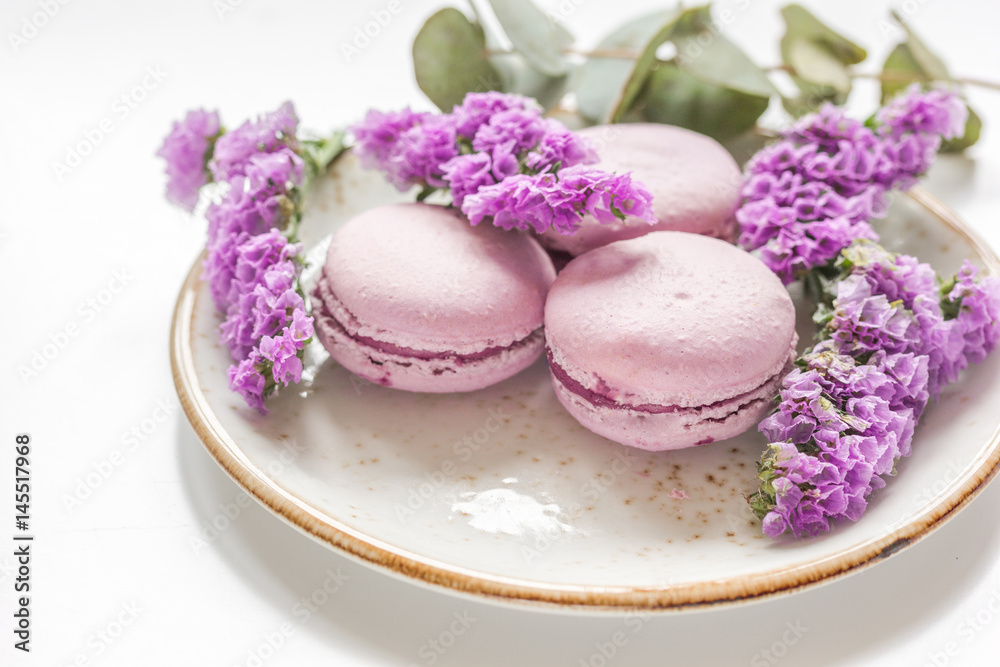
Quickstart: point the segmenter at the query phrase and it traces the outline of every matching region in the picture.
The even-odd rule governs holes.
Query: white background
[[[166,346],[177,289],[204,242],[204,226],[164,203],[162,163],[153,155],[173,121],[193,107],[218,108],[229,126],[291,98],[307,128],[325,130],[354,121],[369,107],[428,106],[412,79],[410,51],[413,35],[437,2],[404,2],[402,11],[349,63],[340,48],[388,2],[242,2],[221,15],[211,0],[146,3],[105,0],[77,0],[63,6],[16,49],[10,41],[40,9],[37,0],[4,1],[0,10],[0,260],[2,283],[4,384],[0,385],[0,508],[0,665],[246,665],[270,640],[281,648],[263,651],[265,665],[410,665],[531,665],[600,665],[599,645],[626,627],[623,617],[573,617],[494,607],[428,590],[355,564],[302,536],[256,504],[238,507],[239,490],[208,457],[176,406]],[[819,589],[741,608],[651,618],[608,663],[615,665],[768,665],[762,651],[775,645],[782,665],[992,665],[1000,649],[1000,485],[994,484],[944,528],[887,562]],[[969,95],[987,122],[983,140],[966,159],[951,159],[936,169],[927,185],[996,247],[1000,247],[1000,93],[975,89]],[[1000,79],[999,6],[991,0],[906,2],[916,29],[941,52],[956,75]],[[11,564],[13,439],[21,431],[33,438],[33,653],[13,651]],[[726,33],[762,62],[776,62],[781,26],[775,1],[720,0],[735,13]],[[891,45],[879,28],[889,2],[807,2],[832,24],[869,48],[876,64]],[[626,18],[663,4],[653,1],[569,0],[567,23],[584,45]],[[112,130],[60,181],[52,166],[107,118]],[[337,593],[305,621],[292,607],[323,584],[329,570],[345,580]],[[22,378],[17,369],[72,324],[76,332],[35,377]],[[228,530],[196,550],[191,541],[228,503],[240,509]],[[448,629],[456,612],[476,619],[442,656],[426,644]],[[69,509],[64,501],[95,468],[111,470],[86,500]],[[872,109],[874,89],[863,87],[855,101],[860,112]],[[125,439],[131,428],[145,429],[141,443]]]

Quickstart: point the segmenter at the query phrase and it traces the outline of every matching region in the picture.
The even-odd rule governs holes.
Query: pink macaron
[[[615,241],[633,238],[655,231],[682,231],[733,240],[736,228],[734,214],[740,202],[741,172],[736,162],[724,147],[709,137],[681,128],[667,125],[635,123],[588,127],[577,132],[592,142],[599,156],[598,168],[617,173],[632,172],[635,179],[643,183],[653,195],[652,206],[658,222],[654,225],[632,218],[610,224],[602,224],[590,216],[584,218],[578,231],[572,235],[563,235],[552,228],[538,237],[546,248],[576,256]]]
[[[683,232],[655,232],[638,238],[609,244],[572,260],[553,283],[545,308],[545,332],[549,362],[557,398],[581,424],[596,433],[623,444],[654,451],[683,448],[733,437],[756,424],[766,413],[796,355],[795,309],[783,284],[761,261],[725,241]]]
[[[550,260],[537,242],[522,232],[509,232],[488,225],[472,226],[457,210],[425,204],[399,204],[375,208],[350,220],[334,233],[323,270],[313,294],[317,335],[334,360],[367,380],[404,390],[441,393],[477,390],[503,380],[530,366],[540,355],[544,345],[542,329],[545,297],[556,274]]]

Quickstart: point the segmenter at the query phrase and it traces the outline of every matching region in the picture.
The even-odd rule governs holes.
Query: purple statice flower
[[[229,389],[241,395],[249,406],[262,413],[266,413],[267,409],[264,403],[264,396],[266,381],[262,371],[265,363],[258,350],[253,350],[248,357],[237,364],[231,365],[228,370]]]
[[[363,121],[350,128],[355,138],[354,151],[363,167],[383,171],[388,171],[389,160],[401,135],[408,130],[420,124],[432,114],[413,112],[409,108],[396,112],[385,113],[370,109]]]
[[[296,383],[301,380],[303,365],[299,354],[299,350],[291,336],[280,334],[274,337],[268,336],[262,337],[259,347],[260,353],[263,358],[271,362],[274,382],[280,382],[286,386],[290,383]]]
[[[968,109],[959,96],[952,92],[942,88],[923,91],[919,84],[913,84],[877,112],[875,116],[881,135],[897,140],[907,135],[914,134],[932,135],[945,139],[954,139],[963,135],[968,117]]]
[[[557,165],[562,168],[582,164],[592,164],[598,161],[596,150],[590,141],[570,131],[560,123],[551,119],[543,119],[544,132],[538,142],[527,154],[525,160],[526,167],[537,172],[541,172],[556,169]]]
[[[248,238],[261,233],[273,226],[282,227],[290,217],[294,206],[288,195],[289,191],[303,182],[303,161],[292,149],[282,148],[275,152],[255,154],[247,159],[244,166],[247,173],[230,177],[228,191],[220,202],[209,207],[206,214],[209,223],[203,279],[208,282],[212,296],[219,310],[225,311],[234,300],[232,284],[237,259],[236,248]]]
[[[964,127],[966,108],[957,97],[941,89],[924,93],[914,88],[875,114],[875,130],[847,116],[843,110],[828,104],[795,124],[774,144],[762,150],[746,164],[742,204],[735,214],[741,228],[740,244],[749,250],[761,249],[761,257],[787,285],[812,268],[829,264],[856,238],[879,240],[869,221],[886,215],[889,191],[909,189],[930,167],[944,138],[952,137]]]
[[[836,342],[840,352],[857,356],[881,350],[890,353],[914,349],[918,342],[919,328],[912,312],[905,308],[902,302],[890,302],[885,294],[873,293],[871,283],[862,276],[851,274],[837,284],[837,295],[831,319],[827,326],[832,340]]]
[[[397,189],[404,191],[415,185],[432,188],[442,188],[448,186],[443,179],[443,165],[459,154],[456,131],[452,121],[449,117],[423,113],[415,113],[407,109],[399,112],[385,114],[375,111],[370,111],[363,122],[351,128],[357,141],[355,149],[363,166],[380,170]]]
[[[255,236],[245,235],[235,249],[235,261],[228,295],[230,304],[226,312],[226,317],[220,327],[220,339],[227,346],[233,359],[238,360],[245,358],[263,335],[270,335],[280,330],[288,315],[283,311],[277,312],[267,301],[275,302],[274,295],[281,295],[290,290],[292,294],[285,298],[295,309],[295,296],[296,267],[293,259],[297,253],[297,246],[288,243],[286,237],[275,228],[269,232]]]
[[[384,170],[389,181],[395,185],[400,191],[404,191],[415,185],[434,188],[446,188],[447,184],[443,179],[443,165],[459,154],[455,129],[450,119],[439,116],[430,116],[420,123],[402,132],[389,152],[386,161]]]
[[[188,112],[183,120],[175,123],[157,154],[165,160],[168,179],[166,195],[170,202],[188,211],[192,211],[197,203],[199,189],[206,184],[210,175],[207,168],[207,163],[212,154],[213,147],[221,132],[220,120],[217,112],[199,109]]]
[[[994,275],[978,278],[978,270],[967,260],[953,281],[951,289],[945,288],[940,304],[928,299],[915,304],[916,317],[921,327],[923,351],[930,358],[930,392],[935,399],[945,385],[952,383],[969,364],[981,362],[996,346],[1000,333],[1000,278]]]
[[[455,207],[462,208],[466,196],[474,194],[484,187],[495,184],[520,172],[520,165],[516,156],[511,151],[514,142],[496,145],[490,152],[477,152],[460,155],[443,164],[441,168],[444,180],[448,183]]]
[[[256,119],[248,121],[235,130],[228,132],[218,139],[209,168],[217,182],[228,181],[231,177],[244,174],[249,159],[260,153],[271,153],[286,147],[297,149],[296,132],[298,121],[292,102],[285,102],[276,111],[264,114]]]
[[[483,187],[479,191],[464,197],[462,210],[474,226],[485,220],[501,228],[531,229],[540,234],[551,227],[564,234],[575,233],[583,214],[590,214],[603,223],[634,217],[653,225],[655,221],[651,206],[652,196],[641,183],[632,180],[630,174],[617,175],[578,164],[558,172],[533,175],[517,174],[495,184]]]
[[[247,237],[237,247],[232,291],[235,296],[220,327],[221,340],[226,344],[235,363],[230,370],[230,384],[232,389],[242,394],[251,406],[263,412],[263,400],[279,383],[286,385],[300,381],[302,373],[302,351],[314,334],[313,321],[307,313],[298,279],[301,265],[297,259],[302,248],[293,244],[275,228],[266,233]]]
[[[957,313],[952,320],[961,334],[963,341],[963,355],[970,362],[981,362],[995,348],[1000,337],[1000,277],[993,275],[979,278],[977,268],[966,260],[956,277],[953,289],[944,297],[951,307],[957,308]]]
[[[885,484],[882,476],[890,473],[897,458],[909,452],[915,420],[913,409],[902,404],[903,398],[919,388],[912,386],[927,378],[911,355],[887,355],[878,351],[871,362],[863,365],[850,356],[826,350],[804,355],[801,368],[794,369],[783,381],[778,410],[761,422],[760,429],[772,443],[764,460],[766,485],[762,492],[769,497],[762,506],[754,499],[754,508],[764,520],[764,532],[773,538],[788,530],[798,537],[828,531],[831,520],[857,520],[866,508],[868,495]]]
[[[496,92],[486,92],[482,93],[468,93],[461,104],[454,107],[450,115],[453,119],[457,134],[461,137],[470,141],[475,137],[481,126],[487,123],[494,115],[508,111],[519,111],[532,113],[537,117],[541,115],[541,110],[535,101],[530,98],[514,94],[507,94]]]
[[[534,229],[541,231],[552,227],[568,235],[576,230],[583,215],[588,213],[605,223],[631,216],[653,223],[649,191],[628,174],[620,176],[594,169],[579,169],[598,160],[592,145],[555,120],[543,118],[539,107],[529,98],[492,92],[470,94],[447,115],[416,114],[408,110],[394,114],[371,113],[354,129],[359,157],[364,166],[380,169],[399,190],[422,186],[421,198],[436,189],[449,189],[453,204],[464,212],[475,225],[485,219],[502,228]]]
[[[519,154],[536,147],[546,133],[546,125],[537,110],[508,109],[494,114],[478,128],[472,141],[472,149],[477,152],[490,152],[495,145],[512,143],[511,152]]]
[[[979,277],[976,268],[966,261],[958,275],[942,284],[929,266],[909,256],[890,253],[874,243],[861,240],[843,251],[837,265],[842,274],[826,291],[832,301],[817,313],[821,338],[783,380],[778,408],[761,422],[759,429],[771,444],[760,465],[761,490],[750,499],[754,512],[763,519],[763,531],[773,538],[788,530],[796,536],[814,535],[829,529],[830,521],[859,519],[872,492],[884,486],[898,459],[910,455],[914,429],[927,404],[970,363],[981,361],[996,345],[1000,335],[1000,277]]]
[[[839,266],[854,275],[863,277],[870,284],[872,293],[884,295],[890,302],[901,301],[905,307],[912,310],[916,298],[921,297],[937,299],[938,294],[937,275],[930,265],[920,262],[913,256],[891,253],[876,243],[864,240],[857,240],[841,253]]]

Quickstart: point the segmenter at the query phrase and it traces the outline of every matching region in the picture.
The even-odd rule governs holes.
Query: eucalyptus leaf
[[[737,46],[714,29],[703,25],[675,31],[672,40],[676,46],[678,55],[676,59],[679,66],[704,81],[752,95],[767,97],[778,93],[766,73],[758,66]]]
[[[564,95],[569,75],[551,76],[543,73],[534,68],[528,60],[518,53],[493,56],[489,60],[499,72],[503,81],[503,90],[534,98],[541,104],[543,108],[548,109],[556,105]]]
[[[752,128],[769,105],[770,95],[758,96],[712,84],[694,76],[677,65],[668,62],[660,64],[650,75],[635,108],[640,120],[675,125],[708,135],[719,141],[730,139]]]
[[[884,105],[914,82],[926,85],[935,81],[951,81],[952,78],[943,62],[913,32],[898,13],[893,12],[893,16],[905,30],[907,36],[906,41],[897,45],[889,54],[883,66],[883,79],[881,83],[881,100]],[[941,148],[941,152],[961,152],[976,143],[980,136],[982,125],[981,118],[966,104],[969,114],[963,136],[943,143]]]
[[[845,65],[857,64],[863,61],[867,55],[865,49],[822,23],[817,17],[803,7],[797,4],[791,4],[781,8],[781,13],[786,25],[786,32],[781,41],[782,58],[787,63],[786,53],[793,40],[802,39],[821,46],[826,50],[839,62]]]
[[[499,73],[502,91],[523,95],[534,98],[547,110],[558,103],[564,95],[569,75],[549,76],[531,66],[523,55],[517,52],[508,52],[489,56],[489,60]],[[487,51],[503,51],[506,47],[498,26],[488,14],[488,10],[479,6],[486,3],[469,2],[477,20],[483,29]]]
[[[676,27],[679,15],[668,19],[654,34],[643,48],[613,106],[610,116],[611,122],[618,122],[627,114],[646,83],[657,62],[656,55],[657,49],[670,38]]]
[[[799,89],[799,94],[794,97],[781,99],[783,106],[793,117],[799,117],[814,112],[827,102],[837,105],[845,104],[847,97],[847,93],[839,92],[832,87],[815,84],[800,78],[793,76],[793,80]]]
[[[843,103],[851,89],[851,80],[847,72],[847,66],[862,62],[868,54],[863,48],[824,24],[808,10],[795,3],[782,8],[781,13],[786,25],[786,31],[779,43],[782,60],[792,71],[792,79],[801,92],[797,97],[784,99],[783,103],[786,109],[796,117],[817,109],[824,102]]]
[[[946,141],[942,144],[941,151],[949,153],[960,153],[977,142],[980,137],[982,126],[982,122],[980,118],[971,108],[967,107],[969,112],[968,118],[963,136],[955,139]]]
[[[891,15],[903,28],[907,36],[905,43],[909,50],[910,55],[921,71],[934,80],[951,80],[951,76],[942,60],[929,49],[926,45],[912,30],[899,13],[893,10]]]
[[[844,64],[838,60],[831,52],[818,43],[799,38],[794,38],[788,43],[786,63],[792,67],[797,78],[825,87],[831,88],[840,93],[847,94],[851,88],[851,79]]]
[[[932,80],[916,59],[906,43],[899,43],[889,54],[883,66],[883,72],[884,76],[881,82],[881,103],[884,104],[908,87],[913,81],[928,82]]]
[[[461,103],[466,93],[503,89],[499,73],[487,58],[484,34],[481,25],[470,21],[463,13],[453,8],[445,8],[432,15],[417,34],[413,44],[413,58],[415,77],[420,88],[442,111],[450,111],[454,105]]]
[[[610,121],[626,84],[635,68],[635,61],[623,58],[591,57],[579,68],[574,87],[580,114],[593,122],[605,123]],[[645,46],[661,31],[662,27],[671,23],[678,15],[676,8],[641,16],[624,24],[600,41],[594,50],[639,49]]]
[[[550,16],[537,7],[531,0],[489,0],[497,19],[510,39],[515,50],[524,56],[531,65],[540,72],[549,76],[562,76],[569,72],[569,64],[563,53],[563,49],[573,43],[573,37]]]

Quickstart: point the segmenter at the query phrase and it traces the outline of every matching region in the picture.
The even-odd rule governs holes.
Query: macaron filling
[[[769,400],[773,394],[772,388],[784,375],[794,357],[794,344],[788,362],[782,370],[769,377],[757,387],[735,396],[698,406],[664,405],[647,403],[639,404],[631,404],[622,402],[585,386],[574,378],[555,360],[550,348],[546,345],[546,355],[552,375],[566,390],[596,407],[614,410],[624,410],[652,414],[678,413],[697,414],[706,411],[714,412],[720,408],[730,408],[724,413],[732,414],[761,401]],[[711,417],[706,416],[703,421],[724,421],[727,416]]]
[[[368,352],[370,362],[378,366],[388,362],[406,365],[417,362],[444,362],[432,370],[433,374],[440,374],[448,371],[451,365],[459,367],[481,362],[540,343],[543,337],[543,329],[539,327],[523,338],[517,339],[506,345],[488,345],[480,349],[467,351],[449,350],[426,350],[400,345],[360,333],[359,329],[363,327],[332,290],[324,273],[317,285],[317,291],[321,298],[315,315],[317,324],[327,338],[344,342],[350,341]],[[343,313],[347,322],[339,320],[335,313]]]

